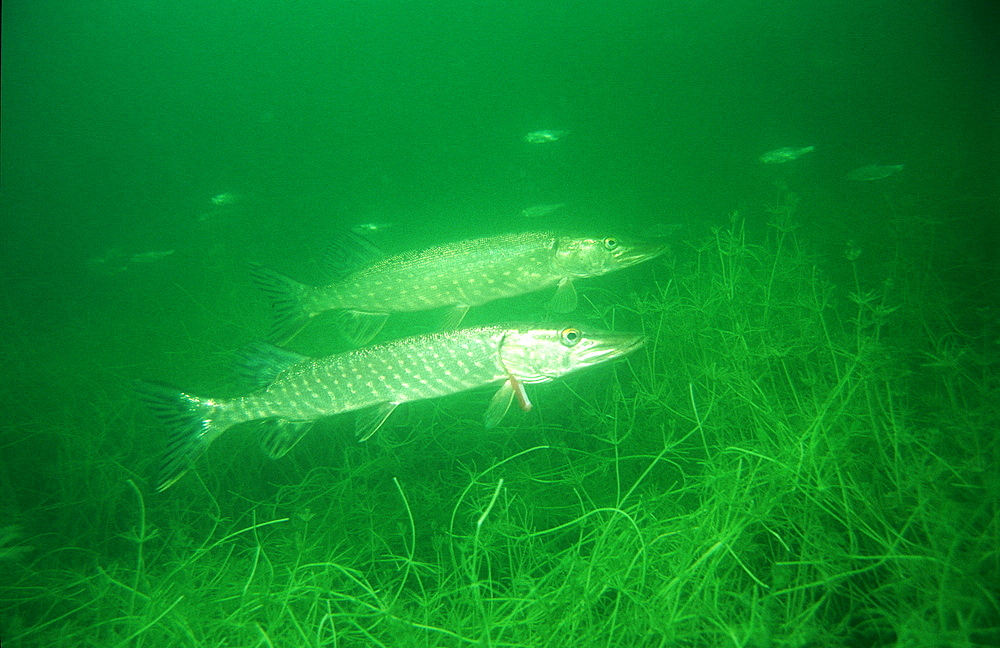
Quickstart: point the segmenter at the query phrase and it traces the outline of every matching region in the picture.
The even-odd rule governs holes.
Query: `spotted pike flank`
[[[271,339],[293,335],[317,314],[330,310],[342,310],[346,315],[343,331],[357,344],[364,344],[376,335],[390,313],[419,311],[451,306],[446,328],[457,327],[470,307],[502,298],[525,294],[552,286],[558,286],[551,307],[557,312],[568,312],[576,308],[577,298],[572,280],[600,275],[632,266],[660,255],[666,247],[662,242],[624,240],[615,237],[581,238],[542,232],[528,232],[462,241],[404,253],[379,260],[348,275],[332,285],[319,287],[305,285],[274,271],[258,266],[254,268],[255,281],[271,298],[277,314],[277,323]]]
[[[356,433],[363,440],[374,434],[398,405],[405,402],[434,398],[500,382],[500,386],[486,410],[485,425],[492,428],[502,419],[515,398],[524,410],[532,408],[524,385],[548,382],[574,371],[621,357],[643,346],[642,335],[584,331],[578,328],[519,325],[498,325],[439,332],[392,341],[321,358],[310,358],[265,344],[244,356],[243,369],[257,380],[260,388],[245,396],[233,398],[198,397],[157,384],[141,383],[140,396],[169,427],[169,442],[155,488],[161,492],[177,481],[218,436],[234,425],[252,421],[264,421],[260,439],[268,455],[279,458],[294,446],[316,419],[358,409]]]

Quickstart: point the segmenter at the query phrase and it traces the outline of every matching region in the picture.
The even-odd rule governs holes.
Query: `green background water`
[[[6,2],[3,7],[2,201],[0,246],[3,316],[2,521],[11,549],[0,567],[10,571],[0,634],[27,645],[52,645],[45,622],[71,610],[49,605],[25,584],[35,580],[57,593],[130,561],[136,544],[122,535],[137,527],[130,478],[144,490],[163,444],[162,430],[134,400],[128,381],[151,377],[203,392],[225,391],[232,350],[265,334],[270,320],[268,305],[247,280],[246,261],[262,262],[307,281],[323,277],[316,263],[331,235],[362,222],[392,223],[373,238],[390,252],[503,231],[545,228],[671,236],[670,258],[592,283],[578,319],[603,326],[612,310],[631,328],[652,325],[634,304],[659,299],[659,313],[694,316],[669,300],[671,281],[710,306],[726,291],[700,282],[722,277],[738,294],[751,295],[759,254],[731,255],[748,266],[709,266],[696,251],[720,231],[742,233],[748,250],[759,244],[791,276],[820,276],[841,292],[840,301],[920,275],[897,301],[913,328],[897,323],[880,372],[916,375],[901,388],[928,434],[955,420],[970,436],[945,479],[963,495],[939,493],[940,501],[986,504],[986,523],[960,532],[988,543],[996,529],[996,486],[970,478],[995,469],[998,207],[1000,196],[997,9],[987,2],[418,2]],[[225,439],[203,469],[220,502],[219,518],[241,521],[278,501],[314,467],[337,469],[330,483],[365,482],[361,494],[341,488],[307,510],[370,500],[393,509],[353,532],[394,542],[410,531],[391,478],[398,475],[427,520],[423,547],[440,541],[432,510],[459,507],[468,481],[447,472],[474,465],[473,474],[540,442],[587,449],[608,470],[616,460],[587,444],[577,398],[553,386],[547,418],[526,418],[508,440],[471,431],[460,444],[446,434],[456,420],[477,420],[489,394],[462,396],[402,415],[392,443],[419,429],[442,445],[353,447],[349,421],[331,421],[284,463],[268,464],[245,438]],[[718,321],[699,331],[676,331],[631,367],[653,367],[651,381],[666,413],[686,402],[688,387],[724,383],[698,368],[757,347],[720,337],[700,361],[686,354]],[[73,641],[157,643],[184,634],[156,626],[136,634],[163,609],[87,592],[95,606],[73,614]],[[632,618],[631,626],[566,630],[566,640],[655,645],[726,645],[708,621],[681,640]],[[977,592],[986,603],[963,640],[989,642],[997,627],[995,547],[967,558],[984,580]],[[184,543],[163,530],[158,562],[151,557],[132,586],[154,601],[169,588],[171,560],[184,562]],[[635,374],[616,368],[570,383],[594,404],[637,391]],[[903,643],[904,630],[835,628],[828,609],[816,634],[852,646]],[[377,627],[361,624],[371,635],[344,633],[340,645],[462,644],[464,640],[424,631],[389,639]],[[472,324],[507,317],[542,317],[543,294],[470,312]],[[655,457],[663,426],[684,417],[648,414],[632,420],[639,456]],[[782,630],[769,607],[748,645],[826,645]],[[534,631],[502,639],[425,616],[422,622],[496,645],[558,645]],[[206,527],[175,504],[152,498],[149,514],[159,528]],[[774,206],[793,205],[799,258],[771,226]],[[844,175],[867,164],[904,164],[906,169],[882,181],[850,182]],[[761,153],[783,146],[815,146],[815,151],[785,165],[762,164]],[[802,317],[769,321],[766,310],[750,329],[803,332]],[[329,327],[318,326],[300,341],[305,350],[332,352]],[[249,612],[231,626],[281,634],[282,625]],[[393,321],[388,333],[404,334],[434,327],[433,315]],[[956,354],[954,374],[926,376],[943,344]],[[934,635],[959,646],[957,613],[948,612]],[[523,135],[543,128],[570,132],[557,142],[529,145]],[[543,203],[567,203],[546,219],[524,220],[520,210]],[[729,421],[708,444],[720,452],[739,438]],[[803,355],[803,366],[844,378],[839,358],[826,365]],[[205,605],[186,615],[218,621],[225,606]],[[477,629],[489,615],[471,602],[465,617]],[[180,645],[208,644],[209,631],[191,630]],[[845,336],[863,328],[857,315],[841,314]],[[380,555],[373,549],[349,565],[362,571]],[[155,262],[132,261],[133,254],[173,250]],[[704,457],[685,457],[693,480]],[[411,468],[414,461],[438,467],[438,476]],[[719,578],[719,591],[751,591]],[[493,492],[494,475],[470,482]],[[569,486],[541,504],[574,497]],[[862,251],[859,265],[845,262],[850,248]],[[214,205],[211,198],[228,192],[233,204]],[[601,598],[596,616],[616,618]],[[770,291],[779,272],[758,276]],[[198,585],[170,589],[196,598]],[[563,545],[538,548],[561,558]],[[622,393],[604,390],[613,375]],[[778,559],[760,548],[761,564]]]
[[[323,239],[338,228],[372,220],[396,223],[380,243],[393,250],[511,228],[610,224],[637,232],[681,222],[703,227],[731,211],[773,199],[776,179],[812,200],[811,219],[831,245],[866,237],[865,246],[884,244],[885,232],[873,231],[870,207],[880,186],[844,182],[845,173],[864,164],[907,164],[905,174],[887,181],[955,220],[949,231],[962,247],[990,262],[996,245],[997,108],[995,13],[973,3],[849,3],[832,7],[791,2],[720,3],[708,9],[698,2],[554,3],[162,3],[87,3],[15,3],[4,10],[3,269],[15,322],[56,336],[72,321],[85,341],[135,362],[134,346],[114,336],[171,336],[168,327],[193,326],[192,299],[219,315],[233,312],[219,300],[251,300],[237,266],[246,260],[264,261],[305,279]],[[175,249],[174,256],[110,279],[87,272],[127,254]],[[789,166],[761,165],[757,156],[776,147],[809,145],[818,152]],[[524,206],[559,202],[570,206],[544,224],[514,219]],[[527,146],[522,135],[543,128],[570,130],[571,136],[551,146]],[[208,199],[226,191],[242,198],[232,209],[214,209]],[[186,301],[163,293],[177,286],[188,291]]]

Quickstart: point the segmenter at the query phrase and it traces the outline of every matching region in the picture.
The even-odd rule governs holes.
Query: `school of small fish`
[[[847,173],[845,177],[853,181],[873,181],[887,178],[904,169],[905,164],[885,165],[869,164],[855,169]],[[803,147],[783,147],[767,151],[759,156],[759,161],[766,164],[781,164],[795,161],[816,150],[814,146],[805,146]]]

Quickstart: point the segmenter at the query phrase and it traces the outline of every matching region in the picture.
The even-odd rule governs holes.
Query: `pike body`
[[[575,308],[577,299],[572,280],[600,275],[654,258],[663,252],[665,245],[658,242],[630,242],[611,237],[601,239],[569,237],[550,233],[529,232],[462,241],[404,253],[375,262],[328,286],[318,287],[304,285],[276,272],[258,266],[255,271],[256,283],[271,296],[278,318],[276,337],[295,333],[313,316],[328,310],[342,310],[361,320],[346,331],[360,345],[375,335],[390,313],[420,311],[449,306],[454,309],[448,326],[458,326],[468,308],[495,300],[533,292],[547,287],[558,286],[552,308],[558,312],[567,312]]]
[[[316,419],[348,411],[370,408],[357,419],[357,434],[363,439],[370,437],[400,403],[437,397],[500,382],[500,387],[487,409],[486,425],[498,424],[515,398],[526,409],[531,408],[524,385],[547,382],[572,371],[620,357],[640,347],[644,339],[636,334],[585,333],[575,327],[487,326],[412,337],[321,358],[308,358],[269,345],[246,357],[244,367],[252,368],[263,386],[249,395],[230,399],[202,398],[156,385],[143,385],[143,398],[171,428],[171,437],[156,489],[164,490],[176,481],[215,438],[234,425],[257,420],[268,420],[262,439],[265,448],[274,458],[288,452]]]

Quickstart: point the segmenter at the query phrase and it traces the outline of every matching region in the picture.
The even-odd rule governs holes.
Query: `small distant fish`
[[[808,153],[814,151],[815,146],[809,146],[805,147],[785,147],[772,150],[765,153],[760,156],[760,161],[764,163],[782,163],[796,160]]]
[[[536,204],[521,210],[521,216],[525,218],[542,218],[560,209],[566,205],[566,203],[546,203],[544,204]]]
[[[225,192],[216,195],[211,198],[212,205],[221,206],[232,205],[239,202],[239,195],[229,192]]]
[[[386,222],[368,222],[364,223],[360,223],[355,225],[350,229],[357,234],[376,233],[381,232],[392,227],[394,223]]]
[[[110,248],[105,250],[101,256],[91,258],[87,260],[86,265],[96,273],[106,275],[114,275],[124,272],[134,264],[145,264],[157,261],[173,254],[175,250],[154,251],[132,254],[127,253],[118,248]]]
[[[902,170],[905,165],[868,165],[855,169],[848,173],[846,177],[850,180],[857,181],[870,181],[882,179],[890,176]]]
[[[677,238],[678,234],[684,227],[681,223],[675,222],[659,222],[648,226],[644,232],[647,236],[663,239]]]
[[[129,256],[117,248],[112,248],[104,251],[104,253],[100,256],[90,258],[86,262],[87,267],[96,274],[111,276],[124,272],[129,268]]]
[[[132,255],[129,260],[133,263],[151,263],[159,260],[171,255],[176,251],[172,250],[166,250],[164,251],[152,251],[140,253]]]
[[[561,130],[550,130],[546,129],[529,132],[524,137],[525,141],[532,144],[538,144],[555,142],[569,135],[569,131]]]

